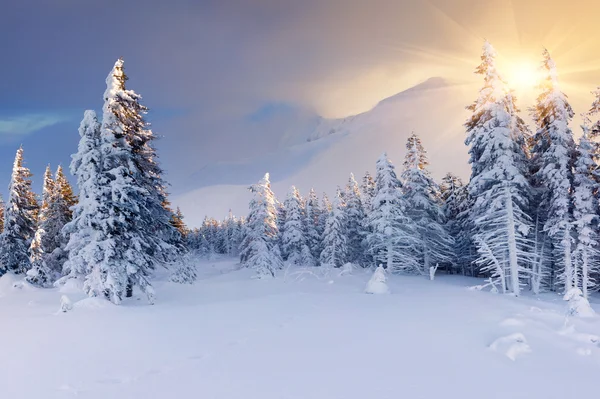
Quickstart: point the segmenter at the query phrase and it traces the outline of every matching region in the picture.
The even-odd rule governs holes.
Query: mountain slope
[[[295,133],[294,142],[299,144],[287,146],[262,157],[245,159],[233,162],[208,165],[194,175],[189,184],[190,191],[175,198],[175,203],[181,206],[190,225],[198,225],[206,214],[221,219],[231,207],[235,214],[245,215],[249,196],[246,187],[261,178],[265,172],[271,172],[274,192],[282,198],[290,185],[295,185],[305,194],[312,186],[318,191],[332,193],[337,185],[344,185],[351,171],[359,179],[368,170],[373,171],[375,161],[385,150],[397,166],[401,167],[406,139],[413,131],[421,136],[430,156],[432,172],[439,178],[449,171],[467,177],[467,151],[464,145],[464,131],[462,125],[467,115],[464,109],[474,91],[468,86],[451,83],[441,78],[432,78],[423,83],[384,100],[369,111],[342,119],[319,119],[309,131]]]

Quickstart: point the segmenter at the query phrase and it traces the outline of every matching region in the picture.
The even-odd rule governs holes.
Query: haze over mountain
[[[267,155],[252,156],[233,162],[208,163],[191,175],[186,185],[192,189],[188,192],[177,195],[172,199],[182,208],[188,224],[195,226],[200,224],[205,215],[221,218],[231,209],[235,214],[246,215],[249,197],[248,186],[261,178],[266,172],[270,172],[274,191],[282,199],[291,185],[296,185],[305,195],[312,186],[319,193],[326,192],[330,195],[338,185],[344,185],[352,172],[359,180],[367,170],[374,172],[375,159],[385,150],[400,170],[405,152],[405,141],[413,131],[421,136],[428,152],[434,177],[438,179],[448,172],[453,172],[464,178],[468,178],[467,150],[462,139],[462,124],[466,118],[465,99],[477,92],[471,85],[434,77],[416,86],[381,101],[370,111],[340,119],[321,118],[307,111],[287,109],[283,111],[294,125],[262,138],[273,147]]]

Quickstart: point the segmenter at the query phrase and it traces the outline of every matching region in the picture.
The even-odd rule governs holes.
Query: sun
[[[519,94],[526,95],[533,93],[539,82],[540,77],[539,66],[534,62],[527,60],[520,60],[518,61],[509,62],[506,69],[506,79],[509,86]]]

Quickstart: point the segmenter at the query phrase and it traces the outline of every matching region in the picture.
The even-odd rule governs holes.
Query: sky
[[[79,122],[85,109],[101,110],[105,78],[117,57],[124,57],[129,87],[141,94],[150,111],[148,118],[159,137],[158,149],[174,195],[189,190],[189,179],[206,165],[276,150],[279,131],[318,115],[326,117],[342,117],[366,111],[381,100],[434,76],[474,83],[473,98],[456,99],[467,105],[476,98],[478,77],[473,75],[484,39],[490,40],[498,51],[500,65],[508,76],[518,76],[538,63],[543,47],[548,48],[558,65],[562,87],[578,113],[584,111],[593,98],[589,92],[600,84],[600,50],[595,17],[600,14],[600,3],[594,0],[551,1],[531,0],[369,0],[302,0],[167,1],[23,0],[4,3],[0,15],[0,47],[2,54],[0,89],[0,188],[8,186],[15,150],[22,144],[26,162],[34,174],[35,189],[40,191],[41,176],[47,164],[68,166],[70,156],[77,148]],[[535,93],[530,87],[516,87],[523,109],[532,104]],[[465,161],[450,154],[431,163],[443,166]]]

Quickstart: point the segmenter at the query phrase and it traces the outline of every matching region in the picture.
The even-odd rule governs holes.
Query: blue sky
[[[319,114],[336,118],[364,111],[382,99],[435,75],[477,81],[472,74],[484,36],[493,42],[499,51],[514,61],[527,54],[538,57],[544,44],[552,51],[569,86],[568,93],[574,102],[588,103],[589,93],[598,83],[600,45],[596,38],[594,15],[600,14],[600,5],[591,0],[568,2],[485,0],[302,0],[207,0],[127,0],[23,0],[3,3],[0,15],[0,78],[0,191],[5,193],[16,148],[23,144],[27,165],[33,170],[37,191],[46,164],[67,166],[77,146],[77,128],[84,109],[101,109],[105,78],[117,57],[124,57],[129,87],[142,95],[151,112],[148,119],[161,137],[158,147],[174,193],[187,191],[186,179],[208,163],[230,160],[275,150],[277,133],[288,125]]]

